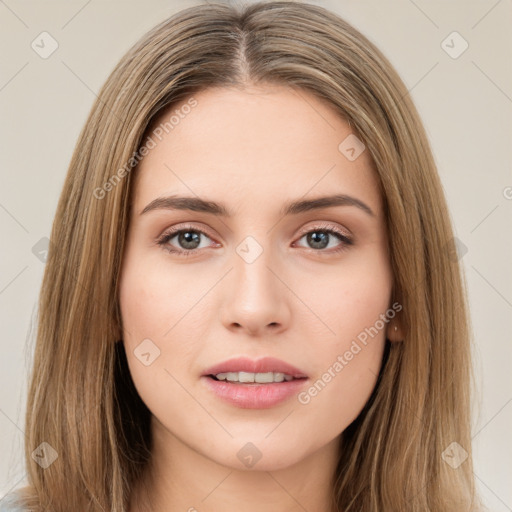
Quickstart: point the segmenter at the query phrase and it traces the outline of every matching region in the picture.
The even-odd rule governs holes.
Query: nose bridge
[[[240,286],[242,293],[241,299],[256,299],[262,295],[268,295],[267,300],[275,293],[275,277],[269,269],[278,264],[273,260],[272,255],[273,251],[269,243],[263,241],[261,242],[263,235],[257,235],[258,239],[252,235],[247,235],[238,245],[235,250],[236,256],[234,254],[235,286]]]
[[[287,289],[275,275],[281,266],[274,255],[276,251],[271,248],[269,243],[261,244],[257,237],[261,240],[265,234],[261,235],[250,235],[243,239],[235,248],[235,252],[232,257],[233,270],[223,309],[222,320],[226,327],[237,325],[252,332],[256,332],[269,326],[274,327],[286,325],[289,315]]]

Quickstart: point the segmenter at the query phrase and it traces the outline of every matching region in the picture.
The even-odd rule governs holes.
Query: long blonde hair
[[[408,91],[388,60],[370,41],[340,17],[319,6],[287,1],[270,1],[239,7],[208,3],[183,10],[152,29],[121,59],[100,91],[76,145],[56,213],[40,298],[37,338],[27,404],[25,448],[29,485],[22,490],[26,505],[37,511],[127,511],[131,491],[151,456],[150,414],[133,386],[120,340],[122,329],[118,300],[119,273],[127,231],[137,152],[151,123],[166,109],[209,87],[279,84],[309,91],[326,102],[344,118],[370,151],[383,194],[394,278],[394,295],[403,306],[404,342],[388,343],[381,373],[373,394],[358,418],[343,432],[333,491],[334,510],[346,512],[361,511],[453,512],[477,510],[471,460],[470,413],[470,338],[465,294],[446,203],[426,134]],[[35,462],[31,454],[40,445],[57,458],[46,469]],[[446,449],[469,456],[457,467],[446,462]]]

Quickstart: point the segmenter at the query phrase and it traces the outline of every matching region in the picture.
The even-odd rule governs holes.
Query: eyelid
[[[155,243],[162,243],[163,240],[168,239],[173,237],[180,232],[189,230],[191,231],[195,231],[204,235],[212,240],[216,239],[211,234],[207,228],[203,227],[199,227],[191,223],[184,223],[175,225],[170,228],[166,229],[163,233],[156,238]]]
[[[302,248],[321,254],[322,253],[328,254],[343,250],[343,246],[352,245],[354,242],[353,237],[349,230],[341,228],[329,221],[311,221],[315,224],[301,228],[300,233],[297,237],[296,242],[311,232],[318,231],[326,231],[331,232],[337,235],[340,242],[340,248],[329,251],[324,251],[312,249],[305,247]],[[168,229],[164,230],[164,232],[156,238],[155,243],[163,247],[168,244],[166,243],[179,233],[188,230],[197,232],[204,235],[215,242],[215,237],[211,236],[208,229],[202,227],[198,227],[192,223],[183,223],[175,225]],[[168,252],[184,255],[202,252],[198,249],[193,249],[189,250],[176,248],[172,248],[164,247]],[[216,241],[217,247],[219,245]]]
[[[329,229],[335,231],[348,238],[352,237],[350,231],[345,228],[340,228],[331,222],[327,221],[311,221],[315,224],[301,228],[299,236],[301,237],[315,229],[321,230],[322,229]],[[187,230],[188,229],[200,232],[212,239],[216,238],[203,226],[199,227],[190,223],[183,223],[175,225],[171,228],[165,230],[162,234],[157,237],[157,240],[160,240],[168,235],[177,233],[183,230]]]
[[[344,228],[340,228],[338,225],[328,221],[312,221],[314,225],[309,225],[301,229],[300,234],[301,237],[306,234],[313,230],[330,230],[334,231],[347,238],[352,238],[352,235],[348,229]]]

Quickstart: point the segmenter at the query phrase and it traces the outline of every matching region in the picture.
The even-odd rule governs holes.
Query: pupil
[[[179,238],[179,243],[186,249],[192,249],[196,248],[200,243],[200,237],[199,233],[188,231],[180,233]]]
[[[308,243],[312,244],[314,248],[325,248],[328,244],[328,233],[317,231],[319,232],[314,232],[307,235],[308,239]]]

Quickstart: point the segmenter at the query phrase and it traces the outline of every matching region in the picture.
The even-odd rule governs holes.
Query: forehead
[[[151,199],[167,193],[188,193],[218,199],[236,205],[245,201],[265,201],[282,197],[297,197],[327,193],[362,193],[378,210],[380,203],[378,183],[369,152],[365,149],[355,159],[347,157],[346,148],[355,144],[357,153],[362,148],[348,123],[328,104],[306,90],[270,85],[243,89],[231,88],[212,88],[202,91],[162,112],[146,135],[153,139],[152,147],[144,157],[136,170],[135,199],[138,210]]]

